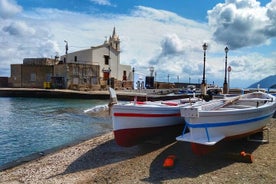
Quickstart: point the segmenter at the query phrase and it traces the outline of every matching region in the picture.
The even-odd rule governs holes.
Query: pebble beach
[[[33,183],[47,183],[51,184],[72,183],[80,184],[87,183],[169,183],[246,183],[250,184],[269,183],[276,183],[276,177],[275,173],[276,167],[276,119],[271,118],[268,125],[269,131],[269,143],[252,142],[245,139],[227,142],[209,154],[202,156],[198,156],[192,153],[190,143],[171,141],[157,140],[128,148],[119,147],[114,140],[112,132],[107,133],[83,142],[60,149],[51,151],[39,157],[24,161],[18,165],[1,171],[0,174],[0,183],[8,184]],[[176,159],[173,168],[163,168],[164,161],[168,155],[175,155]],[[253,156],[253,163],[249,163],[239,159],[239,155],[241,151],[245,151]]]

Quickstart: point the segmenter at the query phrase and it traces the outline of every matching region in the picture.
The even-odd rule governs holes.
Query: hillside
[[[249,86],[248,88],[257,88],[258,84],[260,84],[260,88],[276,88],[276,75],[273,75],[269,76]]]

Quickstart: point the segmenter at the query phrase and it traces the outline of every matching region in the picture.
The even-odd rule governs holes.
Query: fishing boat
[[[268,120],[272,117],[276,107],[276,97],[266,93],[258,91],[234,97],[224,98],[226,99],[213,100],[199,106],[192,105],[188,107],[180,107],[181,115],[185,120],[185,129],[189,128],[189,132],[183,131],[183,134],[175,138],[179,141],[184,141],[194,143],[194,145],[199,145],[212,146],[224,139],[240,138],[262,131],[267,124]]]
[[[155,136],[162,135],[162,137],[168,137],[174,138],[181,133],[184,126],[184,118],[180,114],[180,108],[194,102],[201,100],[197,98],[183,99],[168,101],[157,101],[153,102],[149,101],[145,101],[143,102],[135,100],[130,102],[122,103],[117,103],[115,91],[111,88],[109,89],[111,98],[111,102],[112,106],[111,111],[112,120],[114,136],[115,140],[117,144],[124,147],[128,147],[136,145],[150,139]]]

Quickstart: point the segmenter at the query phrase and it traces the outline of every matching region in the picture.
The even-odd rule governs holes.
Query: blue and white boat
[[[182,134],[176,138],[179,141],[185,141],[202,145],[212,146],[224,139],[242,137],[259,132],[266,126],[276,109],[276,96],[259,91],[234,97],[224,98],[226,99],[213,100],[199,106],[194,105],[182,107],[180,108],[181,116],[185,118],[185,129]],[[186,128],[190,129],[188,133],[186,133]]]

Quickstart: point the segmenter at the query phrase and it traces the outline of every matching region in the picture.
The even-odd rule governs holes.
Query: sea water
[[[108,108],[108,100],[72,99],[60,99],[50,98],[46,99],[42,98],[4,98],[0,97],[0,166],[31,154],[38,153],[50,149],[82,140],[84,140],[111,130],[112,126],[110,117],[106,111]]]

